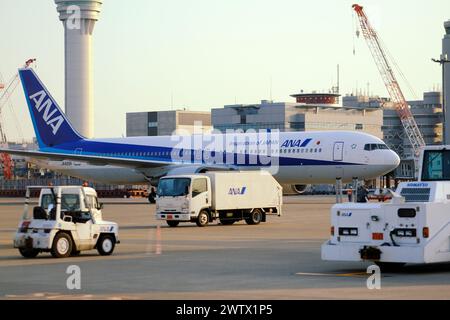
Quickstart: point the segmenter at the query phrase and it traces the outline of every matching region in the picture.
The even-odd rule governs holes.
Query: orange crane
[[[6,85],[0,83],[0,90],[4,90],[0,95],[0,116],[4,106],[11,96],[17,87],[19,83],[19,76],[17,72],[12,78]],[[3,175],[5,179],[9,180],[13,178],[13,163],[12,159],[10,155],[6,153],[0,153],[0,161],[3,167]],[[7,144],[7,140],[6,135],[4,131],[0,121],[0,145]],[[25,63],[24,67],[27,68],[37,60],[35,59],[28,59]]]
[[[12,179],[13,175],[13,162],[10,155],[6,153],[0,153],[0,163],[2,164],[3,168],[3,177],[8,180]],[[0,124],[0,145],[5,145],[3,146],[7,147],[7,141],[6,136],[2,128],[1,122]],[[8,91],[1,94],[1,97],[0,101],[7,101],[6,96],[8,96]],[[5,86],[2,82],[0,85],[0,94],[1,90],[5,89]],[[3,102],[0,106],[3,106]],[[1,113],[1,109],[0,107],[0,111]]]
[[[390,96],[392,101],[395,105],[399,117],[403,126],[406,135],[411,143],[415,158],[417,159],[420,153],[420,151],[426,144],[414,118],[402,91],[396,78],[381,44],[381,42],[376,32],[370,23],[361,5],[355,4],[351,7],[355,10],[359,20],[362,33],[366,41]]]

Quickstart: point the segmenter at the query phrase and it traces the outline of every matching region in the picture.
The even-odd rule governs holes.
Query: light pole
[[[446,103],[445,98],[446,90],[445,92],[446,87],[445,78],[445,64],[450,62],[450,60],[448,60],[447,54],[442,54],[439,60],[437,59],[432,59],[433,62],[439,63],[442,67],[442,103],[443,123],[443,139],[442,144],[447,144],[446,133],[446,109],[445,111]]]

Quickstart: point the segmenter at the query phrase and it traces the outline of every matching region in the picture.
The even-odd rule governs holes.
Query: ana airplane
[[[156,184],[161,176],[172,174],[189,174],[215,170],[237,170],[262,169],[269,170],[281,184],[293,186],[294,190],[300,192],[307,183],[334,183],[336,178],[341,178],[344,182],[356,177],[363,179],[373,178],[388,173],[397,167],[400,161],[398,155],[392,151],[378,138],[364,133],[340,131],[308,132],[270,132],[236,133],[201,135],[142,137],[133,137],[109,139],[86,139],[75,130],[32,68],[19,69],[20,76],[39,147],[39,151],[21,151],[1,148],[0,151],[32,158],[40,166],[83,179],[91,181],[118,184]]]

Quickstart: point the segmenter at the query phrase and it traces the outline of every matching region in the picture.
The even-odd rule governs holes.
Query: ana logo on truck
[[[230,188],[228,194],[231,195],[244,195],[246,191],[246,187],[238,188],[232,188],[234,187]]]

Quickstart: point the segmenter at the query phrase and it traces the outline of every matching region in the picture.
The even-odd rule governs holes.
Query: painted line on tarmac
[[[340,274],[334,273],[314,273],[298,272],[300,273],[296,273],[296,275],[305,276],[319,276],[338,277],[367,277],[369,273],[363,272],[343,273],[338,273]]]

